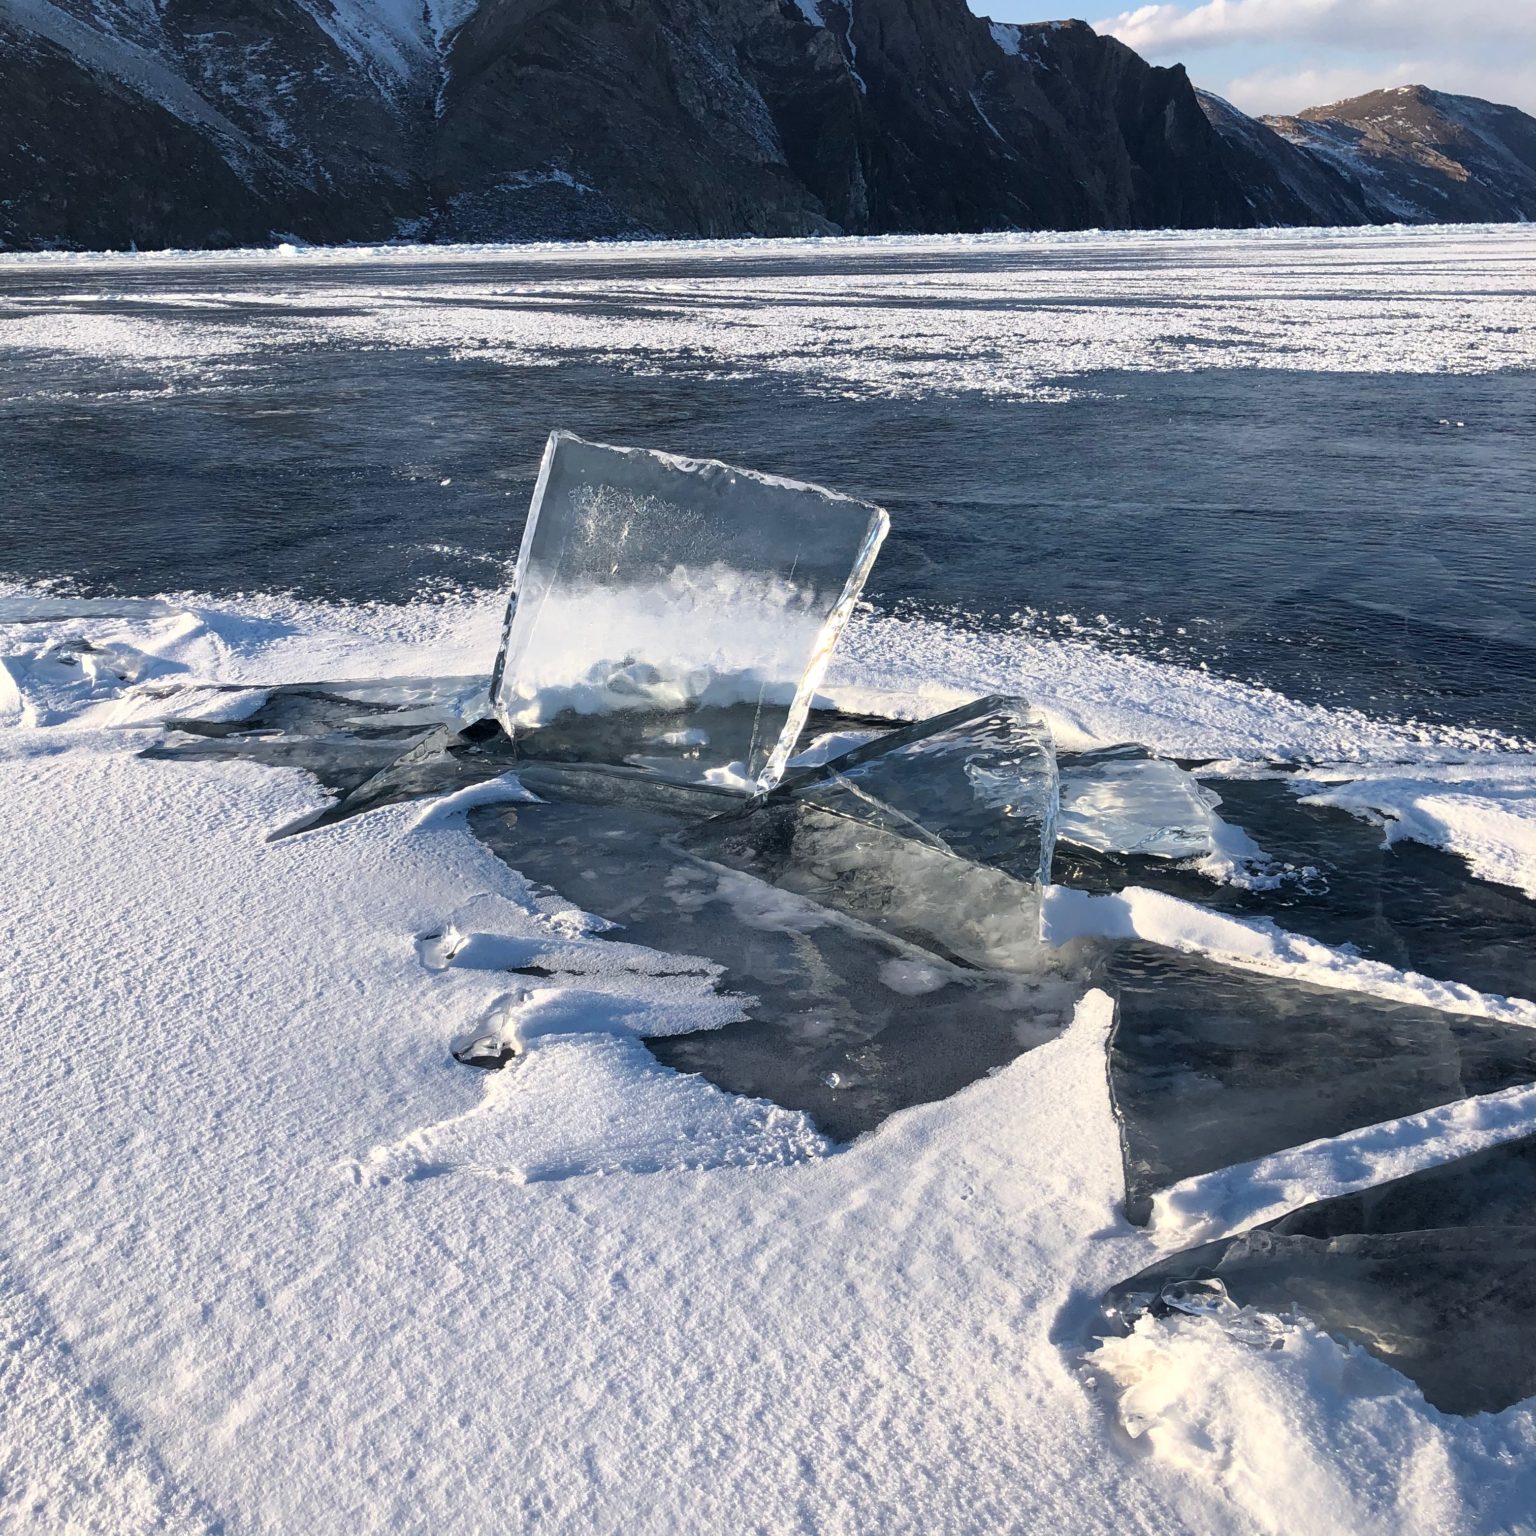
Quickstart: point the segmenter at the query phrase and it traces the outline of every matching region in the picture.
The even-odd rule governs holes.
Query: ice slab
[[[712,782],[734,791],[739,800],[756,791],[757,785],[741,770],[717,765],[745,764],[763,724],[759,709],[751,703],[648,712],[642,717],[627,713],[584,715],[566,709],[545,725],[519,730],[514,744],[519,757],[528,761],[628,766],[680,783]],[[889,729],[890,722],[874,722]]]
[[[1224,968],[1142,945],[1129,945],[1108,959],[1104,982],[1117,996],[1117,1016],[1110,1042],[1110,1085],[1122,1131],[1129,1218],[1141,1223],[1149,1217],[1153,1193],[1174,1183],[1311,1141],[1536,1080],[1536,1031]]]
[[[484,701],[484,677],[396,678],[280,686],[264,693],[230,689],[237,712],[217,718],[173,717],[163,721],[169,735],[141,754],[152,759],[244,759],[273,766],[305,769],[340,798],[330,807],[278,831],[277,836],[335,822],[379,805],[447,792],[506,773],[512,766],[510,745],[494,721],[461,728],[463,717]],[[245,707],[241,693],[256,701]]]
[[[421,740],[440,716],[424,710],[422,698],[364,697],[341,686],[315,684],[274,687],[241,714],[211,719],[176,717],[164,720],[169,736],[142,754],[150,758],[246,758],[277,767],[298,766],[311,772],[328,788],[343,794],[352,790]]]
[[[1536,1395],[1536,1354],[1528,1347],[1536,1314],[1536,1141],[1535,1136],[1381,1185],[1363,1193],[1317,1202],[1244,1234],[1173,1255],[1113,1288],[1105,1298],[1106,1332],[1125,1332],[1144,1314],[1180,1313],[1236,1322],[1239,1307],[1282,1316],[1298,1312],[1336,1337],[1362,1346],[1411,1378],[1435,1407],[1453,1413],[1496,1412]]]
[[[1058,838],[1063,842],[1102,852],[1175,860],[1202,856],[1213,851],[1217,823],[1213,812],[1220,799],[1174,763],[1153,756],[1139,746],[1123,745],[1083,754],[1061,769]]]
[[[1466,984],[1481,992],[1536,999],[1536,904],[1517,891],[1476,878],[1459,856],[1405,838],[1388,844],[1381,828],[1336,808],[1305,803],[1280,776],[1257,779],[1220,778],[1207,783],[1220,797],[1220,820],[1261,845],[1266,858],[1242,883],[1221,884],[1173,862],[1105,854],[1058,842],[1055,880],[1099,892],[1141,885],[1246,918],[1264,918],[1333,946],[1352,945],[1363,955],[1399,969]]]
[[[385,805],[449,794],[513,772],[533,791],[550,781],[564,797],[587,792],[600,802],[647,793],[662,796],[683,782],[656,774],[644,758],[631,754],[632,735],[613,726],[613,717],[570,717],[536,734],[547,759],[524,756],[494,720],[483,718],[461,726],[467,706],[484,697],[484,678],[411,678],[284,686],[261,695],[248,689],[228,689],[235,714],[205,719],[181,716],[163,721],[171,734],[142,754],[154,759],[245,759],[270,766],[303,768],[339,797],[332,805],[274,831],[274,838],[316,829]],[[823,735],[889,728],[891,723],[830,710],[811,710],[802,733],[802,744]],[[739,785],[686,785],[694,800],[717,812],[741,803],[745,793]],[[743,711],[725,710],[735,728]]]
[[[724,968],[718,985],[741,997],[741,1023],[646,1042],[666,1064],[703,1075],[723,1088],[807,1112],[824,1132],[843,1141],[869,1130],[899,1108],[939,1099],[1054,1036],[1067,1021],[1087,981],[1065,972],[1025,978],[957,966],[805,898],[692,856],[680,843],[681,832],[719,809],[719,791],[667,783],[647,774],[571,765],[539,765],[530,781],[542,803],[481,808],[469,817],[470,829],[510,866],[612,924],[612,939],[712,961]]]
[[[1028,972],[1041,964],[1040,889],[1050,865],[1057,792],[1054,751],[1048,725],[1025,701],[992,695],[933,719],[905,726],[818,766],[790,774],[771,792],[688,830],[683,842],[695,854],[832,908],[962,965]]]
[[[733,771],[752,787],[776,783],[792,749],[818,681],[889,527],[885,511],[835,492],[706,460],[590,443],[566,432],[554,432],[545,451],[520,552],[514,597],[493,685],[493,707],[513,737],[568,713],[619,715],[634,723],[637,744],[649,736],[695,731],[688,754],[663,752],[658,770],[689,780]],[[696,710],[747,705],[753,713],[745,742],[720,743],[691,717]]]

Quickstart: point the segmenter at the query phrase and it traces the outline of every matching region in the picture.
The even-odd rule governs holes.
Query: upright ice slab
[[[689,829],[683,842],[693,853],[796,893],[954,961],[986,969],[1032,971],[1041,963],[1040,892],[1050,868],[1057,797],[1055,758],[1049,729],[1041,716],[1022,700],[992,696],[926,721],[898,729],[827,763],[786,777],[771,793]]]
[[[502,725],[515,737],[565,714],[618,716],[633,727],[633,760],[665,776],[691,781],[736,776],[764,788],[778,780],[831,652],[889,526],[883,510],[821,488],[702,460],[590,443],[556,431],[547,445],[519,557],[515,594],[493,685],[493,703]]]

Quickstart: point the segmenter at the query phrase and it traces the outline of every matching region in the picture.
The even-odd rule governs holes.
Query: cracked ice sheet
[[[1151,1227],[1160,1246],[1173,1250],[1228,1236],[1318,1200],[1356,1192],[1530,1135],[1536,1124],[1536,1088],[1525,1085],[1462,1100],[1309,1143],[1236,1166],[1182,1180],[1154,1195]]]
[[[1105,649],[1089,641],[1040,635],[1025,622],[1008,629],[908,618],[862,617],[850,624],[821,691],[848,711],[927,716],[992,691],[1027,696],[1049,718],[1059,749],[1078,752],[1130,740],[1172,758],[1212,760],[1202,776],[1267,775],[1288,765],[1301,770],[1295,790],[1386,824],[1383,837],[1405,837],[1447,848],[1467,860],[1473,874],[1536,895],[1536,756],[1532,743],[1490,732],[1385,721],[1356,710],[1301,703],[1276,691],[1203,671]],[[1216,858],[1210,872],[1226,879],[1239,872],[1233,860]]]
[[[1312,371],[1488,372],[1527,365],[1536,305],[1527,277],[1536,236],[1523,227],[1064,234],[795,241],[619,243],[605,246],[386,247],[284,252],[0,257],[8,307],[4,341],[17,351],[123,358],[157,374],[168,389],[199,388],[294,345],[415,347],[527,367],[578,357],[645,374],[663,366],[717,376],[781,376],[810,391],[915,398],[940,392],[1055,399],[1104,370],[1194,371],[1212,365]],[[100,287],[116,271],[135,278],[136,314],[113,313],[119,295]],[[73,266],[91,279],[89,291],[61,290],[57,278]],[[256,328],[240,321],[250,303],[283,306]],[[165,294],[141,286],[157,270],[175,287]],[[189,290],[188,275],[207,272],[207,289]],[[358,279],[372,265],[380,270],[376,288]],[[938,259],[965,268],[935,272]],[[231,325],[208,318],[227,309]]]
[[[262,834],[313,801],[300,777],[235,763],[173,765],[135,759],[121,736],[79,727],[65,743],[18,739],[1,765],[7,865],[37,882],[6,914],[3,1243],[16,1283],[69,1347],[73,1370],[98,1385],[111,1451],[155,1469],[162,1502],[260,1530],[476,1529],[549,1523],[561,1529],[859,1528],[878,1509],[887,1528],[1176,1529],[1220,1511],[1105,1451],[1100,1414],[1051,1338],[1059,1317],[1141,1263],[1141,1242],[1113,1226],[1119,1157],[1101,1069],[1108,1005],[1090,1007],[1066,1036],[945,1104],[914,1112],[837,1157],[808,1144],[786,1167],[781,1136],[752,1122],[759,1109],[713,1093],[717,1145],[734,1129],[735,1167],[694,1167],[645,1124],[697,1116],[698,1084],[612,1059],[623,1030],[583,1035],[580,1020],[532,1040],[523,1066],[491,1079],[448,1062],[444,1043],[507,979],[472,967],[428,969],[416,943],[476,891],[500,896],[504,917],[527,901],[519,880],[453,825],[412,828],[401,807],[280,845]],[[589,1123],[585,1094],[609,1105],[651,1097],[618,1139],[648,1145],[656,1172],[627,1172]],[[122,1530],[101,1450],[85,1439],[76,1477],[102,1494],[74,1511],[85,1529]],[[7,1406],[24,1425],[62,1388],[44,1361]],[[398,1160],[388,1179],[358,1177],[358,1161],[415,1137],[423,1158]],[[60,1448],[11,1434],[33,1487]],[[569,946],[572,929],[528,913],[526,930]],[[538,1140],[543,1178],[494,1177],[524,1159]],[[471,1144],[444,1142],[467,1115],[478,1124]]]
[[[1536,1486],[1488,1460],[1536,1442],[1530,1404],[1469,1427],[1431,1412],[1401,1377],[1360,1377],[1346,1350],[1304,1331],[1279,1359],[1189,1331],[1154,1341],[1122,1374],[1136,1426],[1161,1413],[1156,1459],[1123,1457],[1103,1405],[1082,1393],[1071,1359],[1099,1293],[1155,1257],[1151,1240],[1119,1221],[1120,1151],[1104,1084],[1104,1005],[1093,1004],[1064,1035],[948,1101],[898,1115],[869,1139],[833,1156],[795,1121],[661,1073],[630,1044],[631,1032],[710,1014],[695,968],[595,950],[579,912],[533,893],[466,834],[453,808],[395,807],[283,845],[262,840],[320,798],[304,776],[242,764],[142,762],[142,732],[99,729],[114,708],[107,694],[54,699],[54,724],[0,735],[0,857],[13,875],[0,992],[7,1062],[0,1089],[8,1199],[0,1207],[8,1329],[45,1338],[9,1380],[6,1486],[44,1497],[56,1523],[119,1532],[138,1518],[243,1529],[519,1528],[866,1528],[873,1509],[888,1529],[1131,1530],[1476,1530],[1536,1498]],[[470,671],[495,643],[497,603],[468,600],[399,610],[184,602],[226,649],[194,653],[195,634],[118,620],[118,641],[187,663],[187,681],[265,681]],[[1266,696],[1166,668],[1162,677],[1099,654],[957,635],[905,675],[964,690],[971,675],[1024,659],[1057,696],[1119,700],[1108,719],[1171,731],[1184,705],[1195,729],[1241,752]],[[521,1000],[525,1064],[493,1079],[448,1062],[448,1041],[499,1005],[518,979],[486,966],[496,946],[432,948],[450,925],[576,979],[536,982]],[[1381,726],[1353,732],[1357,750],[1434,755],[1442,746]],[[881,621],[865,633],[887,659],[861,686],[895,683],[904,627]],[[1332,741],[1354,728],[1315,712],[1293,719]],[[1297,1509],[1286,1501],[1303,1482],[1328,1494]],[[80,1425],[62,1444],[45,1430],[64,1413]],[[1328,1192],[1326,1179],[1303,1179],[1288,1202]],[[59,638],[30,625],[9,651]],[[1437,1500],[1422,1497],[1425,1459],[1438,1468]],[[593,1125],[604,1109],[620,1113],[611,1139]],[[78,1384],[92,1394],[88,1420],[73,1414]]]
[[[1158,891],[1130,885],[1113,894],[1098,895],[1062,886],[1047,886],[1042,901],[1042,928],[1051,943],[1060,946],[1082,937],[1146,941],[1175,952],[1201,956],[1230,967],[1399,1002],[1521,1026],[1536,1027],[1536,1001],[1481,992],[1469,986],[1402,970],[1281,928],[1269,920],[1232,917]]]
[[[1536,799],[1536,753],[1529,744],[1492,732],[1383,721],[1354,710],[1299,703],[1273,690],[1192,669],[1040,634],[1025,621],[1010,629],[864,615],[851,620],[819,696],[846,710],[913,719],[935,714],[990,692],[1022,693],[1046,713],[1059,746],[1071,752],[1136,740],[1171,758],[1214,759],[1211,774],[1269,773],[1275,763],[1305,767],[1297,786],[1366,817],[1395,819],[1383,834],[1439,844],[1466,858],[1477,876],[1536,892],[1536,841],[1530,831]],[[0,728],[20,720],[29,708],[66,716],[53,672],[35,666],[49,646],[82,638],[102,647],[122,646],[143,656],[145,675],[169,687],[212,680],[243,686],[371,676],[462,676],[482,671],[499,645],[505,604],[500,593],[462,593],[407,605],[331,605],[277,595],[228,600],[181,593],[161,599],[169,611],[156,618],[78,618],[0,626]],[[89,692],[71,683],[72,709],[91,702],[102,725],[214,712],[207,692],[158,699],[113,688]],[[36,597],[28,588],[0,585],[0,599]]]

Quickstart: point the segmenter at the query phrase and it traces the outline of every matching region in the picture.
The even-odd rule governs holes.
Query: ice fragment
[[[1152,756],[1139,746],[1119,746],[1084,755],[1061,770],[1061,804],[1057,832],[1062,841],[1097,851],[1169,859],[1193,858],[1212,853],[1216,826],[1213,810],[1220,800],[1176,764]]]
[[[751,787],[774,784],[784,768],[823,670],[887,530],[883,510],[821,488],[707,461],[587,442],[556,431],[547,444],[519,557],[515,592],[493,686],[493,705],[506,731],[515,736],[569,713],[633,718],[636,746],[669,735],[679,746],[643,765],[668,776],[695,781],[739,763]],[[745,705],[745,740],[723,739],[708,714]]]
[[[817,767],[791,774],[772,792],[687,830],[682,841],[692,852],[817,902],[964,965],[1012,971],[1036,970],[1041,962],[1040,889],[1050,863],[1056,804],[1055,759],[1050,733],[1042,717],[1022,700],[992,696],[933,719],[898,729]]]

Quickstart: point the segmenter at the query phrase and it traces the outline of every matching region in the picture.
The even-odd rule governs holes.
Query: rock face
[[[1181,68],[1158,69],[1081,22],[998,25],[972,15],[964,0],[241,0],[0,0],[0,248],[259,244],[285,235],[312,241],[890,232],[1362,222],[1406,216],[1379,186],[1387,160],[1365,128],[1343,149],[1344,129],[1310,115],[1270,128],[1194,91]],[[1460,158],[1463,197],[1432,217],[1516,217],[1484,210],[1469,191],[1496,163],[1482,147]],[[1520,113],[1492,107],[1505,157],[1520,161]],[[1421,156],[1412,172],[1431,188],[1447,170]],[[1453,159],[1437,127],[1433,155]]]
[[[392,234],[395,220],[418,210],[425,194],[422,143],[409,124],[431,112],[426,48],[392,61],[380,42],[371,52],[339,26],[329,0],[257,0],[238,6],[194,0],[0,0],[0,246],[222,245],[265,241],[288,231],[321,241]]]
[[[1204,112],[1226,148],[1229,166],[1239,181],[1256,223],[1353,225],[1378,221],[1357,178],[1328,158],[1284,137],[1266,122],[1249,117],[1223,99],[1205,91],[1196,92]]]
[[[1005,28],[982,21],[957,0],[584,0],[504,0],[482,6],[455,37],[434,145],[434,202],[427,229],[456,239],[515,231],[742,233],[961,231],[1002,228],[1227,224],[1247,222],[1246,207],[1182,70],[1159,70],[1081,23]]]
[[[1411,85],[1376,92],[1297,115],[1263,120],[1280,136],[1359,184],[1371,222],[1442,222],[1536,220],[1536,120],[1515,108]]]

